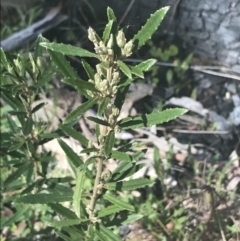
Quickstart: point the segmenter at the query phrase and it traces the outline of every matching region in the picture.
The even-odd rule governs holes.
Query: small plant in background
[[[91,27],[88,31],[89,40],[94,44],[95,54],[84,49],[68,45],[52,43],[41,36],[38,38],[37,45],[34,55],[29,54],[29,60],[24,60],[20,55],[15,59],[8,58],[1,50],[1,67],[4,75],[11,79],[11,82],[3,81],[1,85],[2,100],[14,109],[6,114],[8,127],[3,134],[3,144],[0,151],[3,153],[2,168],[14,170],[9,176],[4,177],[2,181],[5,201],[13,201],[15,205],[30,204],[42,204],[51,209],[46,209],[48,213],[54,212],[57,216],[58,220],[45,219],[56,229],[56,233],[64,240],[120,240],[116,232],[118,227],[124,223],[129,223],[143,216],[136,214],[134,206],[122,200],[119,195],[122,192],[150,185],[154,182],[148,179],[125,180],[144,166],[136,162],[145,154],[146,150],[134,152],[131,144],[124,145],[117,149],[114,148],[115,134],[127,129],[132,129],[151,126],[172,120],[185,113],[186,109],[169,109],[131,118],[118,119],[130,83],[136,78],[144,78],[144,72],[149,70],[157,60],[150,59],[134,66],[129,66],[122,62],[136,50],[143,46],[156,30],[169,8],[163,8],[153,13],[146,23],[132,39],[127,42],[123,30],[118,27],[116,18],[112,10],[107,8],[108,22],[101,38]],[[41,47],[45,47],[60,73],[64,76],[63,81],[72,86],[88,100],[68,114],[55,133],[46,133],[46,124],[35,119],[34,113],[44,106],[44,102],[33,108],[31,107],[40,88],[46,84],[49,79],[44,74],[44,68],[41,59]],[[38,153],[38,147],[53,137],[59,137],[63,133],[77,140],[85,149],[80,153],[75,153],[61,138],[57,140],[66,154],[74,175],[63,178],[54,178],[48,177],[52,167],[53,158],[50,153]],[[80,117],[93,106],[97,107],[98,117],[88,117],[88,119],[96,123],[96,130],[97,143],[91,142],[73,127]],[[72,55],[84,58],[96,58],[99,62],[94,70],[83,58],[82,64],[89,78],[88,82],[82,80],[63,55]],[[5,220],[5,227],[17,221],[24,213],[27,208],[18,211],[10,220]],[[112,173],[105,167],[108,159],[115,159],[119,161],[118,166]],[[36,234],[33,227],[30,230],[30,240]],[[89,158],[84,163],[81,155],[87,153]],[[134,154],[128,154],[131,150]],[[51,219],[52,215],[46,215]]]

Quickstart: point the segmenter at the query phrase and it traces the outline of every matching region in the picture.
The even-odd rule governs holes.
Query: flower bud
[[[112,83],[117,83],[119,79],[119,72],[117,71],[113,73],[112,76]]]
[[[126,40],[124,32],[121,30],[117,32],[119,33],[118,34],[116,39],[117,41],[117,45],[121,48],[126,44]]]
[[[114,41],[113,36],[113,34],[111,34],[109,39],[107,45],[108,48],[112,48],[113,46]]]
[[[125,44],[124,49],[125,54],[126,56],[130,56],[132,54],[132,50],[134,46],[133,43],[133,42],[131,39],[129,42]]]
[[[94,30],[90,27],[89,26],[88,32],[88,36],[89,40],[96,44],[98,43],[100,39],[99,38]]]

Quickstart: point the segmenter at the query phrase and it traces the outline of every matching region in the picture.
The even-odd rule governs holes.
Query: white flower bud
[[[126,40],[124,32],[123,32],[121,29],[118,33],[116,40],[117,40],[117,45],[121,48],[126,44]]]
[[[113,38],[113,34],[111,34],[107,44],[107,47],[111,49],[113,47],[114,39]]]
[[[132,50],[134,46],[133,43],[133,42],[131,39],[129,42],[125,44],[124,49],[125,54],[126,56],[130,56],[132,54]]]
[[[112,83],[117,83],[119,79],[119,72],[117,71],[118,72],[114,72],[112,75]]]

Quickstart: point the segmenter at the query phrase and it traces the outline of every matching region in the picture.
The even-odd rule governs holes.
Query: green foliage
[[[146,23],[132,39],[127,42],[123,30],[118,30],[117,21],[112,9],[108,8],[107,13],[109,21],[104,31],[102,40],[93,29],[89,28],[88,33],[89,40],[94,44],[95,54],[84,49],[64,44],[51,43],[43,37],[39,36],[34,54],[25,59],[19,55],[15,59],[9,58],[1,49],[1,75],[7,80],[1,84],[2,99],[11,109],[6,115],[5,138],[0,150],[3,155],[2,166],[11,173],[2,179],[4,196],[4,201],[9,201],[8,192],[14,191],[14,195],[10,198],[17,204],[38,204],[47,205],[48,212],[54,212],[61,219],[57,221],[47,220],[56,229],[56,233],[64,240],[120,240],[115,231],[118,226],[111,224],[114,219],[120,225],[143,217],[137,214],[133,206],[119,198],[119,193],[128,190],[132,190],[154,184],[152,180],[143,178],[139,179],[124,179],[130,177],[145,165],[136,163],[145,154],[146,150],[134,151],[134,145],[123,146],[114,151],[115,135],[124,129],[131,129],[163,123],[172,120],[185,113],[186,109],[170,109],[136,117],[118,120],[127,90],[136,76],[143,78],[144,74],[156,61],[152,59],[148,60],[135,66],[128,66],[124,61],[135,50],[143,46],[156,30],[164,17],[168,8],[161,9],[152,14]],[[57,69],[63,76],[63,81],[75,88],[78,92],[86,97],[86,101],[68,114],[55,132],[47,133],[47,123],[36,119],[35,113],[45,106],[44,102],[33,108],[33,103],[38,97],[39,92],[49,79],[44,75],[48,68],[43,65],[41,47],[45,47]],[[58,142],[65,153],[74,175],[63,178],[52,178],[50,173],[54,165],[54,159],[51,154],[44,151],[38,152],[39,147],[54,137],[58,137]],[[98,118],[93,116],[87,118],[96,123],[96,133],[97,143],[93,143],[73,128],[73,124],[88,110],[94,106],[98,107]],[[90,80],[86,81],[81,79],[63,55],[69,55],[92,58],[96,58],[99,62],[94,71],[88,63],[84,58],[81,62]],[[81,153],[76,153],[60,138],[63,133],[73,138],[86,147]],[[121,161],[113,173],[103,168],[110,157]],[[10,221],[5,221],[5,225],[11,225],[15,222],[25,213],[25,209],[13,215]],[[119,213],[124,210],[128,215],[123,221]],[[81,155],[88,152],[88,159],[84,162]],[[35,236],[32,229],[30,237]],[[106,207],[106,203],[111,203],[110,207]]]

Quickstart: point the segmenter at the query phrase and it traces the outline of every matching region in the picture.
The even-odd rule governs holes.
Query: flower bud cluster
[[[88,32],[88,36],[89,40],[93,42],[95,48],[95,52],[98,54],[101,61],[108,61],[112,59],[113,59],[114,55],[113,48],[112,50],[114,42],[113,35],[111,34],[109,39],[106,45],[105,44],[91,27],[90,29],[89,27]]]
[[[108,105],[105,112],[106,118],[108,122],[111,126],[115,126],[116,125],[117,119],[119,115],[119,109],[113,105],[112,104],[108,104]]]
[[[120,47],[121,51],[121,57],[125,57],[124,58],[129,56],[132,55],[132,51],[134,46],[133,43],[133,41],[131,40],[128,42],[126,42],[126,40],[124,32],[121,29],[118,33],[116,40],[118,46]]]

